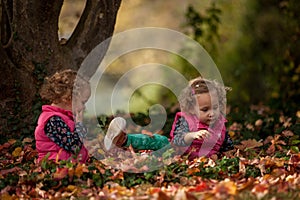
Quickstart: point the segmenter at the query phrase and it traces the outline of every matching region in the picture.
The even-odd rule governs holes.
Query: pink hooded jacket
[[[49,138],[48,137],[45,132],[44,129],[48,120],[53,116],[57,116],[61,117],[63,121],[67,124],[70,129],[71,132],[73,132],[75,128],[75,123],[74,121],[72,112],[64,109],[53,106],[48,105],[44,105],[43,107],[42,105],[42,112],[40,116],[39,117],[37,126],[35,130],[36,150],[37,148],[38,154],[38,161],[39,161],[43,158],[49,153],[50,153],[49,157],[47,158],[50,160],[66,160],[73,156],[72,153],[67,151],[60,147]],[[83,146],[82,147],[76,159],[72,158],[73,161],[79,161],[83,163],[87,161],[88,157],[88,153],[87,149]]]
[[[192,142],[190,146],[177,148],[184,155],[188,155],[189,160],[193,160],[193,159],[198,157],[205,156],[209,157],[214,154],[218,152],[221,147],[223,143],[225,138],[226,130],[225,124],[226,120],[221,114],[219,118],[213,126],[209,126],[203,123],[201,123],[195,115],[189,115],[183,112],[178,112],[175,117],[170,134],[171,142],[173,141],[174,137],[174,132],[178,119],[182,117],[187,121],[189,128],[190,132],[195,132],[201,130],[207,130],[211,133],[210,137],[203,140],[196,139]]]

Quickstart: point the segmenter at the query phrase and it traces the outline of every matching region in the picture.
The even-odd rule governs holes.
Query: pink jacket
[[[176,113],[175,119],[173,123],[171,132],[170,133],[171,141],[173,141],[174,136],[174,132],[176,125],[177,120],[181,117],[184,117],[188,124],[190,131],[193,132],[198,131],[202,129],[208,130],[211,134],[210,138],[206,138],[203,140],[195,139],[191,144],[190,146],[178,148],[176,149],[180,149],[181,153],[183,153],[183,155],[188,155],[189,160],[193,160],[193,159],[198,157],[205,156],[209,157],[214,154],[218,152],[222,145],[224,141],[226,132],[226,128],[225,125],[226,119],[221,115],[213,127],[211,127],[205,124],[201,123],[195,115],[189,115],[183,112],[180,112]]]
[[[46,124],[50,117],[54,116],[58,116],[62,118],[63,121],[67,124],[70,129],[71,132],[73,132],[75,128],[75,123],[74,121],[72,112],[64,109],[53,106],[48,105],[44,105],[43,107],[42,105],[42,112],[40,116],[39,117],[37,126],[35,130],[36,150],[37,148],[38,154],[38,161],[39,161],[43,158],[49,153],[50,153],[48,160],[66,160],[73,156],[72,153],[67,151],[60,147],[51,140],[47,136],[44,131]],[[83,163],[87,161],[88,157],[88,152],[87,150],[83,145],[76,159],[72,158],[73,161],[79,161]]]

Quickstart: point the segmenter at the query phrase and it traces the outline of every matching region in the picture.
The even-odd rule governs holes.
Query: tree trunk
[[[12,1],[4,0],[0,0],[0,26],[1,34],[0,57],[0,75],[1,81],[0,86],[1,90],[0,109],[0,135],[7,137],[28,134],[32,134],[40,111],[41,103],[39,96],[38,91],[45,77],[53,73],[58,70],[69,68],[78,70],[82,62],[92,49],[103,41],[112,36],[114,29],[117,13],[122,0],[87,0],[85,7],[79,22],[70,38],[66,41],[59,41],[58,34],[58,22],[63,2],[59,0],[44,1],[38,0],[18,0]],[[88,75],[92,76],[98,66],[90,66]],[[108,43],[99,58],[100,62],[101,61],[108,47]]]

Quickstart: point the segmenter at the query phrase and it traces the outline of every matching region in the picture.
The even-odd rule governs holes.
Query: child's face
[[[208,125],[213,124],[218,118],[220,113],[219,106],[218,98],[217,93],[216,91],[210,91],[212,92],[208,93],[197,94],[196,98],[197,98],[198,105],[199,111],[199,118],[200,122],[201,122]]]

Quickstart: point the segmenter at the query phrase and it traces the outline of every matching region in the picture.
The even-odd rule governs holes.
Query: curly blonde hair
[[[179,102],[181,107],[181,111],[188,113],[188,114],[197,115],[197,102],[196,95],[199,94],[208,93],[212,91],[216,91],[219,99],[220,112],[225,115],[226,109],[226,93],[232,89],[224,86],[214,80],[211,80],[205,79],[201,77],[196,77],[198,78],[193,79],[189,82],[188,86],[183,89],[179,97]]]
[[[82,89],[86,88],[90,86],[89,81],[82,76],[80,76],[76,71],[69,69],[67,69],[56,73],[50,77],[45,77],[45,82],[42,86],[40,91],[40,95],[42,99],[50,102],[51,103],[59,103],[59,102],[72,100],[72,95],[78,95],[82,90]]]

